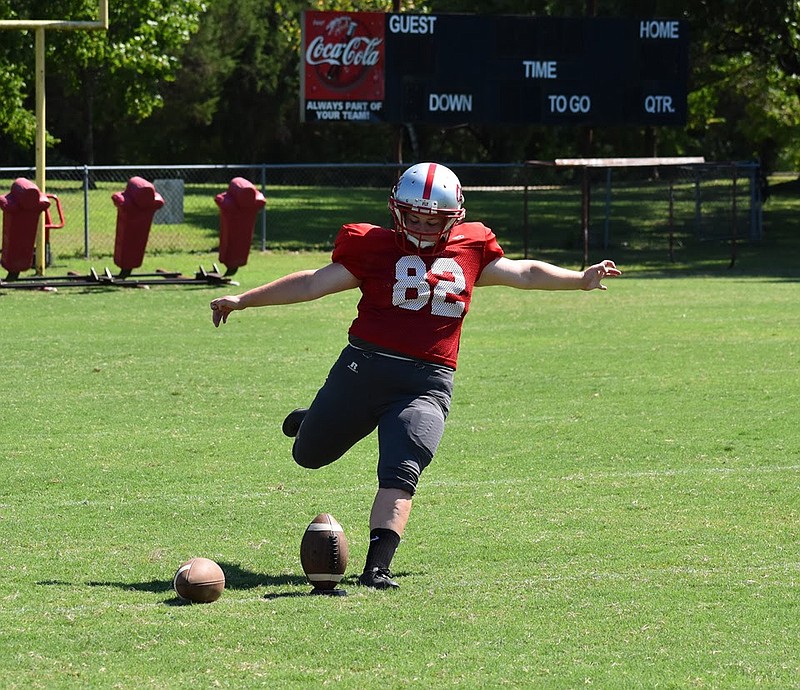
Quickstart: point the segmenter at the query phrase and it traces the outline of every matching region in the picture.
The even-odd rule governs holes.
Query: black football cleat
[[[308,408],[298,408],[289,413],[283,422],[282,426],[282,430],[285,436],[292,438],[296,436],[303,421],[308,411]]]
[[[364,586],[380,590],[391,589],[395,589],[399,588],[399,584],[391,578],[391,574],[388,569],[375,567],[370,570],[363,572],[359,579],[359,583]]]

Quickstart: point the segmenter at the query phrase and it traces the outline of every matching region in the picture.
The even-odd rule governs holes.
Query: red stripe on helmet
[[[434,179],[435,171],[437,164],[433,163],[429,165],[427,176],[423,193],[423,199],[430,199],[431,193],[432,188]]]

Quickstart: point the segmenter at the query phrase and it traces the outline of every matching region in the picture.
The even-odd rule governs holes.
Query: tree
[[[224,161],[228,162],[374,160],[378,156],[391,156],[387,141],[395,136],[390,126],[345,125],[333,128],[299,122],[299,62],[298,49],[301,39],[301,12],[306,9],[386,11],[389,3],[375,0],[363,2],[286,0],[268,4],[260,0],[216,0],[202,19],[200,30],[192,37],[173,91],[167,95],[165,108],[148,121],[129,145],[148,157],[160,151],[155,143],[167,135],[174,144],[169,151],[173,161],[180,162]]]
[[[270,4],[259,0],[154,0],[138,4],[132,0],[111,0],[112,29],[108,36],[58,32],[48,33],[48,127],[61,142],[56,149],[62,156],[80,160],[111,162],[201,163],[205,162],[364,161],[391,160],[400,141],[407,156],[470,161],[499,161],[574,155],[657,155],[701,154],[711,159],[759,158],[768,170],[778,166],[800,167],[800,4],[795,0],[775,0],[757,5],[726,0],[698,0],[692,4],[677,0],[492,0],[400,0],[402,12],[459,12],[578,16],[672,17],[688,21],[691,36],[689,118],[687,128],[595,127],[590,151],[584,130],[566,127],[454,127],[300,123],[298,117],[300,18],[302,9],[391,11],[393,3],[385,0],[281,0]],[[29,145],[32,138],[32,35],[0,31],[0,139]],[[27,16],[42,4],[50,16],[91,17],[97,0],[0,0],[0,16]]]
[[[692,6],[693,33],[693,84],[690,102],[691,119],[688,132],[717,158],[757,157],[768,172],[780,164],[796,169],[800,166],[800,28],[800,5],[794,0],[780,0],[759,4],[756,12],[750,3],[728,3],[721,0],[704,0]]]
[[[60,155],[91,163],[95,162],[95,141],[99,139],[98,149],[105,152],[105,139],[125,120],[143,120],[162,104],[164,87],[173,79],[180,65],[179,56],[192,33],[197,30],[205,3],[200,0],[160,0],[156,2],[139,2],[135,0],[112,0],[109,9],[111,25],[109,31],[46,31],[46,73],[48,104],[48,128],[61,142]],[[0,110],[0,131],[11,143],[28,148],[32,139],[29,125],[33,105],[32,82],[34,53],[32,32],[2,31],[0,35],[0,73],[7,72],[14,78],[0,84],[0,102],[8,98],[12,106]],[[50,0],[47,4],[32,0],[1,0],[5,16],[32,19],[96,19],[97,0]]]
[[[165,137],[174,142],[170,150],[171,160],[178,162],[195,162],[218,159],[223,151],[227,161],[251,162],[254,155],[263,155],[268,142],[285,140],[288,126],[296,112],[289,111],[297,84],[295,51],[299,41],[299,14],[303,4],[298,0],[267,4],[260,0],[216,0],[203,16],[199,30],[191,39],[184,55],[184,64],[171,91],[165,95],[165,108],[136,131],[126,143],[133,151],[149,156],[164,150],[161,144]]]
[[[21,30],[0,31],[0,146],[7,150],[12,143],[34,145],[36,126],[34,113],[25,106],[30,98],[33,85],[33,75],[32,66],[34,57],[32,36],[30,42]],[[11,19],[20,19],[19,14],[13,9],[11,0],[0,0],[0,17]],[[20,60],[21,56],[29,52],[29,64]]]

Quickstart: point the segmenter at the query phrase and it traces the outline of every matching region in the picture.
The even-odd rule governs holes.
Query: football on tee
[[[315,589],[325,591],[335,589],[345,573],[349,554],[348,544],[342,527],[332,515],[323,513],[316,516],[306,529],[301,542],[301,563],[306,576],[309,581]]]
[[[173,587],[179,598],[196,603],[208,603],[216,601],[221,595],[225,586],[225,576],[220,566],[213,560],[207,558],[197,557],[182,564],[174,576]]]

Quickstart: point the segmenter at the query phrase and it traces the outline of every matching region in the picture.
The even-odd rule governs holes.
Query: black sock
[[[377,528],[370,531],[370,543],[365,565],[364,572],[368,572],[375,568],[388,569],[401,539],[400,535],[392,530],[383,528]]]

